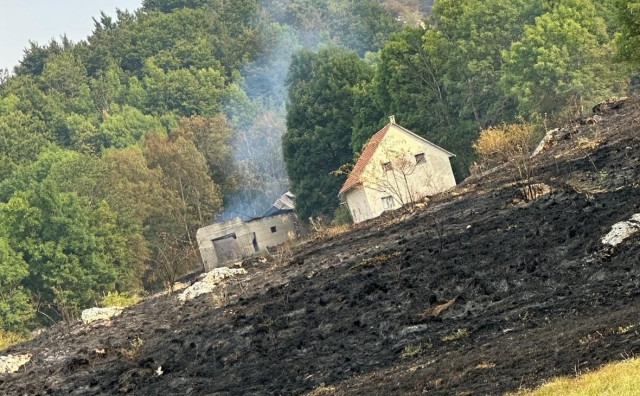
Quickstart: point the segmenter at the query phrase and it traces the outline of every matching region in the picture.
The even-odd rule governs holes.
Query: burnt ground
[[[110,323],[58,325],[29,342],[9,348],[5,353],[32,353],[34,359],[15,374],[0,376],[0,394],[211,394],[215,395],[314,394],[497,394],[535,386],[552,377],[586,372],[609,362],[633,357],[640,349],[640,232],[613,248],[600,244],[612,225],[640,212],[640,103],[632,99],[619,108],[605,111],[597,124],[587,125],[580,119],[559,131],[557,144],[536,158],[536,182],[548,184],[554,191],[529,203],[520,202],[512,171],[503,168],[469,179],[448,195],[435,199],[421,212],[375,220],[340,235],[309,242],[297,248],[292,259],[284,264],[245,262],[249,275],[231,280],[217,292],[180,305],[173,296],[154,297],[128,309]]]

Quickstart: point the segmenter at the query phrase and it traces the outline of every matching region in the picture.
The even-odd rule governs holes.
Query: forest
[[[95,17],[93,33],[75,44],[64,37],[46,44],[28,43],[23,59],[13,71],[0,73],[0,330],[23,331],[77,317],[81,309],[97,305],[109,293],[133,294],[156,290],[199,265],[194,238],[196,229],[217,220],[258,217],[278,195],[290,188],[297,195],[297,211],[302,222],[315,215],[333,219],[339,206],[337,193],[346,176],[334,172],[356,159],[364,144],[394,113],[399,123],[456,154],[455,171],[459,181],[468,175],[474,160],[472,145],[484,127],[527,120],[542,130],[588,110],[597,101],[637,89],[640,60],[640,0],[534,0],[438,0],[434,2],[411,0],[263,0],[145,0],[139,10]]]

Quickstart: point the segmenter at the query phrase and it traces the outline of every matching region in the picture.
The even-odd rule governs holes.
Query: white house
[[[376,217],[385,211],[396,209],[409,203],[416,202],[426,197],[448,190],[456,185],[450,159],[455,155],[408,130],[396,124],[392,115],[391,122],[375,134],[365,146],[361,155],[340,191],[339,196],[347,203],[355,224]]]

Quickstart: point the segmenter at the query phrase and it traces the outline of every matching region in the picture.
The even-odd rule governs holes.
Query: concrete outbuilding
[[[197,231],[196,236],[205,271],[209,271],[214,268],[223,266],[227,263],[250,257],[269,248],[280,245],[298,237],[299,233],[297,218],[294,211],[294,202],[295,198],[292,193],[286,192],[265,213],[262,217],[245,221],[237,217],[228,221],[214,224],[201,228]]]

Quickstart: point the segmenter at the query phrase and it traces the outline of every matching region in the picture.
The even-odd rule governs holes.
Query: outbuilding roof
[[[262,217],[267,217],[295,210],[295,196],[292,192],[288,191],[279,197],[269,209],[264,213]]]
[[[360,183],[360,177],[373,156],[378,147],[392,126],[394,126],[407,133],[427,143],[437,149],[444,152],[450,157],[454,157],[455,155],[405,128],[393,122],[390,122],[382,128],[382,129],[372,136],[365,146],[363,151],[338,194],[341,195]]]

